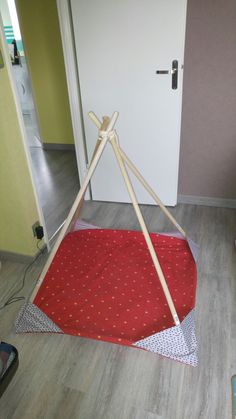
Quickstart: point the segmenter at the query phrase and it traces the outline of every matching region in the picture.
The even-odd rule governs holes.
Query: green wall
[[[6,65],[0,72],[0,165],[0,251],[5,251],[32,256],[37,254],[36,241],[33,237],[31,226],[35,221],[39,220],[39,215],[37,209],[31,180],[24,149],[14,100]],[[1,40],[0,47],[2,51]]]
[[[40,132],[43,143],[74,144],[70,113],[62,47],[56,3],[56,0],[17,0],[16,3],[25,52],[29,66],[38,116]]]

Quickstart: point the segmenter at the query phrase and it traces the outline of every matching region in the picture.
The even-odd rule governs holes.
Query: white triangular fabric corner
[[[186,317],[179,326],[175,326],[154,334],[144,339],[138,341],[133,344],[135,346],[158,354],[188,364],[195,366],[197,365],[197,342],[195,332],[194,308]]]
[[[16,333],[39,332],[45,332],[64,333],[53,321],[36,306],[30,302],[26,302],[20,311],[15,323],[15,327]]]
[[[191,239],[189,238],[187,238],[187,241],[190,249],[192,253],[193,257],[195,261],[196,262],[197,262],[199,253],[200,246]]]

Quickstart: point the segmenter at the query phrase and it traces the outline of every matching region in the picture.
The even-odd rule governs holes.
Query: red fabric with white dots
[[[121,230],[106,230],[100,229],[71,232],[67,235],[62,242],[57,252],[34,302],[43,312],[67,334],[103,340],[128,345],[170,327],[175,326],[143,236],[141,232]],[[196,266],[187,242],[183,239],[152,233],[150,235],[158,257],[178,314],[181,322],[195,305],[196,279]]]

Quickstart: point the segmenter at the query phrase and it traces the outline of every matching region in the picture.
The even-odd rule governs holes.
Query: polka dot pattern
[[[33,304],[28,302],[23,305],[15,322],[15,327],[16,333],[40,332],[63,333],[61,329],[54,323],[40,310]]]
[[[176,326],[155,334],[139,341],[134,344],[134,346],[156,353],[163,356],[189,364],[193,366],[197,366],[197,342],[195,332],[194,310],[192,310],[186,317],[179,326]]]
[[[47,315],[64,333],[129,345],[175,326],[143,236],[141,232],[122,230],[86,229],[67,234],[60,246],[48,271],[44,281],[34,301],[35,305]],[[178,314],[181,322],[195,306],[196,276],[196,266],[187,241],[181,238],[151,233],[151,239],[163,271]]]

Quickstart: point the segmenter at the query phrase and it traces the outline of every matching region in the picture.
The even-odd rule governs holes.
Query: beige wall
[[[58,18],[56,0],[17,0],[16,2],[25,51],[31,75],[32,83],[39,123],[41,138],[44,143],[74,144],[68,97],[66,78]]]
[[[189,195],[236,199],[236,0],[188,0],[187,28],[186,37],[185,64],[183,98],[182,131],[179,182],[179,193]]]

